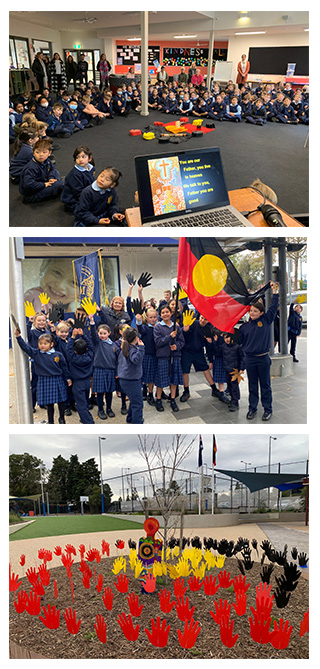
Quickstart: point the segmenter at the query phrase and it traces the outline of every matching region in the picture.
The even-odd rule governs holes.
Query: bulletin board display
[[[289,46],[287,47],[253,47],[249,49],[248,59],[250,63],[250,74],[254,73],[259,74],[282,75],[286,75],[288,63],[296,63],[295,76],[304,75],[309,75],[309,46]]]
[[[139,44],[135,45],[127,45],[123,46],[117,45],[116,49],[117,55],[117,66],[134,66],[141,63],[141,48]],[[160,60],[160,46],[148,46],[148,65],[152,66],[154,62]]]
[[[198,67],[206,67],[208,64],[208,56],[209,50],[208,48],[194,47],[163,47],[163,53],[162,64],[165,66],[190,66],[194,61]],[[217,48],[213,50],[213,59],[212,66],[217,60],[226,61],[228,52],[227,48]]]

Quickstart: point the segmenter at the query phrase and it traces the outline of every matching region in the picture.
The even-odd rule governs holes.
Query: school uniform
[[[49,118],[52,116],[53,112],[52,107],[48,105],[47,107],[42,106],[38,105],[36,110],[35,115],[38,121],[43,122],[47,124],[49,124]]]
[[[91,185],[87,186],[81,193],[79,201],[76,205],[74,211],[75,216],[74,227],[82,227],[99,225],[100,218],[109,218],[112,225],[117,225],[118,223],[112,219],[113,215],[118,212],[117,197],[116,189],[114,188],[104,190],[99,187],[95,180]]]
[[[67,357],[72,383],[73,395],[80,420],[84,424],[93,424],[94,420],[89,410],[88,406],[94,355],[93,347],[90,339],[84,333],[81,337],[85,340],[87,344],[87,351],[82,354],[77,354],[74,350],[74,344],[76,340],[81,338],[77,336],[75,339],[70,338],[67,343]]]
[[[169,327],[162,319],[154,326],[154,338],[156,350],[157,364],[157,370],[155,380],[156,387],[163,388],[172,385],[183,385],[183,380],[181,362],[181,352],[185,342],[183,332],[180,326],[177,326],[177,334],[175,338],[170,337],[171,333],[174,329],[172,321]],[[170,346],[175,344],[177,348],[175,351],[171,351]],[[171,372],[170,371],[170,358],[172,359]]]
[[[63,189],[61,195],[61,202],[63,202],[68,210],[73,211],[79,200],[81,194],[85,188],[93,183],[95,179],[95,169],[93,165],[89,164],[87,169],[76,164],[68,174],[65,179]]]
[[[238,368],[238,371],[245,369],[244,355],[241,346],[234,342],[226,343],[221,335],[219,336],[218,341],[213,341],[213,347],[222,357],[223,365],[226,373],[227,389],[231,398],[230,404],[234,407],[238,408],[239,406],[240,393],[239,384],[237,380],[232,381],[233,370]]]
[[[226,112],[224,118],[224,120],[238,122],[242,121],[241,120],[241,106],[238,104],[234,105],[228,104],[226,107]],[[232,117],[231,114],[235,114]]]
[[[226,106],[224,102],[223,101],[219,103],[216,101],[212,106],[211,110],[208,114],[209,118],[215,119],[221,121],[222,121],[224,116],[226,112]]]
[[[267,121],[272,121],[272,120],[275,115],[273,104],[270,100],[269,102],[264,105],[265,106]]]
[[[24,112],[23,112],[20,114],[19,115],[16,111],[12,110],[12,112],[9,116],[10,120],[11,119],[13,127],[22,123],[22,119]]]
[[[114,340],[114,332],[115,326],[126,323],[126,324],[131,325],[131,319],[129,315],[126,311],[115,312],[110,306],[102,306],[100,312],[99,311],[100,317],[100,322],[106,324],[110,327],[111,331],[111,339]]]
[[[291,105],[287,106],[283,104],[282,105],[276,115],[276,120],[282,123],[287,124],[288,122],[293,123],[297,123],[296,114],[295,116],[294,110]]]
[[[48,127],[46,132],[49,137],[54,137],[59,136],[60,137],[70,136],[71,132],[64,124],[61,117],[58,118],[53,114],[48,117]]]
[[[67,381],[71,378],[67,363],[63,355],[52,348],[48,352],[40,351],[39,348],[35,348],[23,340],[21,336],[16,338],[20,347],[29,357],[33,359],[37,378],[37,401],[40,406],[63,403],[66,401],[67,395],[64,380]]]
[[[38,339],[40,335],[45,334],[52,334],[48,328],[44,329],[39,329],[31,326],[33,322],[27,321],[27,337],[29,345],[36,349],[38,348]],[[38,379],[37,375],[35,371],[35,367],[33,358],[31,356],[31,389],[32,397],[33,407],[34,409],[36,404],[37,398],[37,385]]]
[[[269,352],[271,340],[271,325],[276,318],[279,298],[278,294],[273,294],[270,307],[267,312],[261,314],[261,316],[255,320],[249,318],[248,322],[242,324],[239,329],[240,341],[245,358],[245,365],[247,372],[249,387],[249,411],[256,413],[259,400],[259,391],[258,387],[260,384],[261,402],[264,409],[268,414],[272,414],[272,396],[270,374],[271,361],[269,356]]]
[[[79,120],[78,115],[75,110],[74,112],[68,105],[63,112],[62,117],[62,122],[65,128],[72,134],[76,129],[84,130],[87,124],[87,119]]]
[[[129,345],[129,351],[128,358],[125,357],[121,349],[118,356],[117,374],[119,378],[120,386],[123,393],[126,393],[130,401],[126,422],[136,424],[143,424],[143,402],[141,389],[142,369],[142,364],[145,353],[145,349],[144,345]]]
[[[267,118],[266,111],[264,105],[263,105],[259,108],[254,104],[251,112],[246,118],[246,122],[249,123],[259,125],[264,125],[266,122]]]
[[[139,110],[141,106],[141,94],[140,92],[137,96],[133,96],[132,100],[131,107],[133,111],[139,111]]]
[[[26,165],[33,157],[33,148],[28,144],[22,144],[20,150],[16,155],[11,158],[9,166],[9,173],[11,178],[11,182],[18,184],[20,179],[21,172]]]
[[[301,335],[303,319],[302,315],[297,313],[294,308],[295,304],[291,303],[290,305],[288,323],[288,341],[290,344],[290,353],[295,361],[295,355],[296,349],[297,337]]]
[[[178,108],[178,112],[176,113],[180,113],[184,115],[190,115],[192,111],[193,107],[193,102],[192,104],[191,100],[186,101],[182,100],[179,105]]]
[[[113,98],[113,106],[115,114],[122,115],[127,113],[126,108],[126,102],[125,95],[123,94],[116,94]]]
[[[97,334],[95,325],[91,325],[90,330],[94,352],[93,384],[92,389],[92,393],[113,393],[115,389],[115,373],[117,362],[117,358],[114,345],[111,339],[101,340]]]
[[[177,112],[178,106],[178,102],[176,98],[172,99],[173,98],[168,98],[168,113],[170,114],[174,114]]]
[[[208,371],[209,366],[204,353],[204,349],[206,345],[205,333],[204,328],[200,325],[199,320],[195,320],[190,326],[188,331],[183,331],[183,334],[185,343],[181,353],[181,365],[183,374],[189,374],[192,364],[196,372],[201,371]]]
[[[60,173],[55,168],[49,158],[42,163],[37,162],[34,157],[26,164],[21,173],[19,185],[19,191],[26,202],[40,202],[58,195],[62,190],[64,183],[60,178]],[[57,180],[48,187],[45,186],[45,182],[48,182],[51,177]]]
[[[112,100],[110,100],[107,104],[104,99],[103,99],[99,101],[97,107],[98,111],[102,112],[103,113],[109,114],[109,117],[112,118],[114,117],[114,113]]]
[[[242,100],[240,105],[241,107],[241,114],[243,118],[245,118],[250,115],[250,114],[252,110],[252,104],[250,100],[248,101],[244,101]]]
[[[303,102],[302,109],[300,112],[299,117],[299,121],[300,123],[309,124],[309,103],[307,102]]]
[[[198,116],[204,117],[208,116],[208,108],[206,103],[202,104],[201,99],[199,99],[196,105],[194,105],[192,112],[193,115]]]
[[[137,328],[139,332],[140,337],[143,342],[145,346],[145,354],[143,358],[142,371],[142,383],[147,384],[155,383],[156,369],[157,365],[156,350],[154,339],[154,326],[148,323],[147,324],[137,323]]]

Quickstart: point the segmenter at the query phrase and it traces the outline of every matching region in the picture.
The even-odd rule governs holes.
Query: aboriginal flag
[[[184,289],[195,308],[214,326],[222,332],[234,332],[233,327],[249,309],[251,304],[264,294],[269,287],[269,283],[255,293],[249,293],[244,283],[236,269],[227,255],[220,246],[215,238],[180,238],[178,259],[177,280],[180,286]]]

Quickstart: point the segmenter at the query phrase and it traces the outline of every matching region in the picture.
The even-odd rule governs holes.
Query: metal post
[[[44,493],[42,475],[42,466],[41,464],[39,465],[40,471],[40,478],[41,490],[42,502],[43,516],[46,516],[45,506]]]
[[[141,14],[141,83],[142,87],[141,106],[141,110],[140,114],[143,116],[149,116],[148,105],[148,11],[142,11]]]
[[[209,91],[211,91],[212,68],[213,53],[214,43],[214,32],[213,28],[210,32],[209,40],[208,59],[207,75],[206,84]]]
[[[192,492],[191,487],[191,472],[189,472],[189,508],[190,512],[192,510],[191,493]]]
[[[22,274],[23,246],[23,242],[22,238],[9,238],[9,258],[10,262],[9,283],[9,288],[10,310],[20,325],[22,337],[26,340],[26,325],[24,309],[24,294]],[[13,334],[12,339],[13,358],[17,411],[17,424],[33,424],[33,415],[32,400],[30,384],[29,359],[20,349]],[[11,332],[13,333],[15,329],[14,325],[11,320]]]
[[[105,440],[105,438],[99,436],[98,439],[99,445],[99,449],[100,469],[101,489],[101,514],[104,514],[104,498],[103,479],[102,461],[101,448],[101,440]]]
[[[287,291],[286,270],[286,239],[278,238],[279,252],[279,311],[280,319],[279,336],[280,350],[282,355],[287,355],[288,353],[287,317],[287,300],[286,295]]]
[[[268,238],[264,240],[265,272],[264,270],[265,284],[272,279],[272,239]],[[267,290],[265,294],[265,306],[266,312],[270,306],[271,300],[271,294],[272,296],[271,290]],[[270,355],[274,355],[274,329],[272,326],[271,329],[270,352],[269,350]]]
[[[133,476],[134,475],[130,474],[130,478],[131,492],[131,504],[132,512],[134,512],[133,494]]]
[[[233,480],[231,477],[230,484],[230,494],[231,510],[231,514],[233,510]]]
[[[277,440],[277,438],[275,437],[269,436],[269,440],[268,459],[268,471],[269,475],[271,471],[271,440]],[[268,509],[270,506],[270,487],[268,487],[268,494],[267,501]]]
[[[280,504],[280,495],[281,491],[278,489],[277,500],[277,508],[279,512]],[[279,461],[278,466],[278,474],[282,473],[281,472],[281,464]]]

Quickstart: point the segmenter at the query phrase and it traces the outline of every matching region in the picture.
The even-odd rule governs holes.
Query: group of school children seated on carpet
[[[151,284],[152,274],[143,271],[136,283],[132,274],[126,274],[129,285],[126,307],[123,297],[115,296],[109,305],[98,307],[85,297],[73,317],[66,320],[63,310],[49,310],[47,295],[39,292],[37,301],[41,306],[38,312],[26,301],[28,343],[23,340],[18,326],[15,332],[19,346],[31,359],[33,410],[37,404],[48,409],[48,423],[54,423],[54,403],[59,405],[59,423],[65,423],[65,417],[77,410],[81,423],[95,423],[90,411],[95,403],[98,407],[97,417],[103,420],[115,417],[112,405],[114,391],[121,400],[121,414],[126,415],[127,423],[143,423],[143,400],[160,412],[165,411],[162,400],[168,400],[172,411],[176,413],[179,409],[176,399],[179,394],[179,386],[183,386],[180,403],[190,400],[189,377],[192,365],[196,372],[202,372],[211,390],[211,395],[227,405],[231,413],[239,409],[240,390],[238,378],[234,378],[235,369],[241,374],[247,366],[250,391],[248,421],[256,415],[259,398],[256,364],[265,365],[264,377],[259,367],[261,398],[264,409],[262,420],[269,420],[272,413],[272,403],[268,349],[270,342],[270,327],[276,316],[278,304],[278,296],[275,284],[271,283],[273,298],[269,309],[265,314],[263,301],[256,302],[250,309],[250,320],[266,327],[251,327],[241,335],[246,323],[240,327],[240,343],[229,333],[220,333],[200,314],[189,309],[186,297],[177,302],[169,290],[164,291],[164,297],[158,305],[154,297],[144,301],[143,289]],[[256,363],[251,360],[253,353],[265,354]],[[131,299],[133,287],[138,284],[138,298]],[[170,387],[170,396],[163,393],[166,387]]]
[[[128,114],[131,109],[139,111],[141,107],[141,84],[123,85],[114,97],[106,88],[102,93],[90,81],[87,87],[83,84],[71,94],[64,90],[60,91],[57,102],[53,102],[49,89],[31,96],[24,92],[14,102],[10,101],[9,116],[9,134],[14,144],[9,170],[11,182],[19,185],[19,190],[25,202],[34,203],[57,197],[61,198],[66,210],[75,216],[73,226],[78,227],[102,225],[126,225],[124,215],[118,211],[116,188],[121,174],[116,168],[108,166],[95,178],[94,161],[90,149],[83,143],[73,152],[74,166],[65,178],[61,178],[51,154],[60,147],[54,141],[56,137],[64,138],[102,123],[104,119]],[[218,82],[214,83],[212,93],[208,91],[204,81],[197,87],[190,83],[180,88],[176,81],[165,84],[161,82],[156,86],[149,86],[148,101],[149,108],[167,114],[178,114],[219,121],[246,122],[262,126],[268,121],[290,124],[309,124],[309,95],[307,86],[294,92],[289,83],[277,89],[271,84],[266,84],[251,91],[246,84],[238,88],[230,81],[225,90],[221,90]]]

